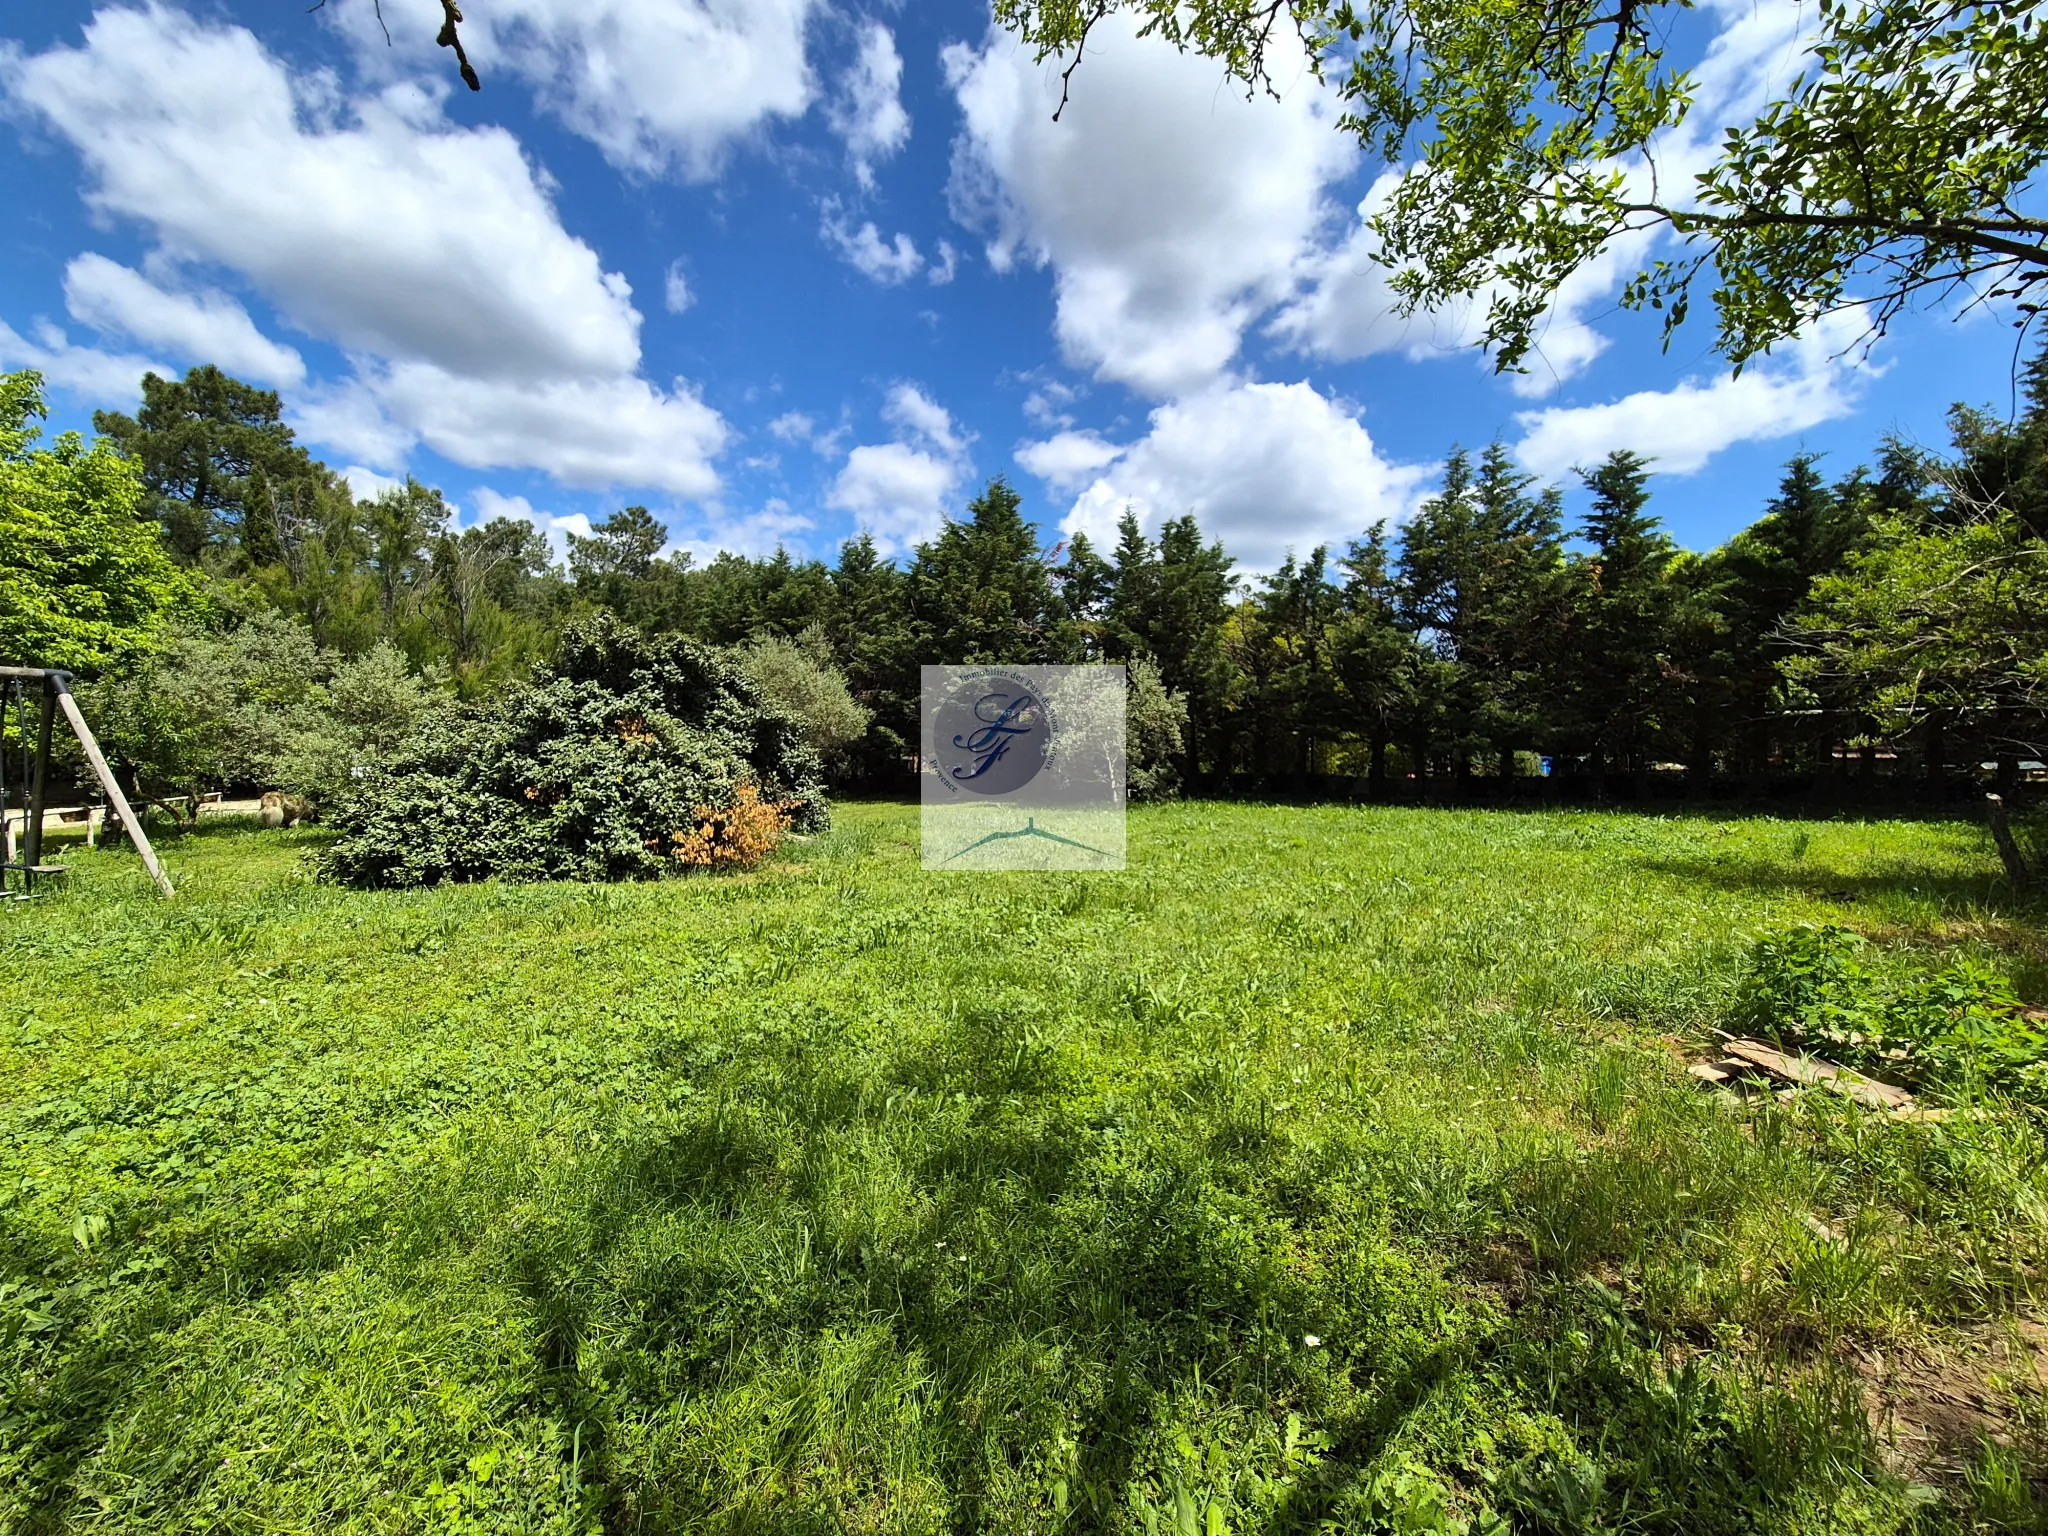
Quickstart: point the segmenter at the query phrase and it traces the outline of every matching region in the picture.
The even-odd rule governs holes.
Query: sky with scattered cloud
[[[1952,400],[2011,408],[2014,333],[1994,316],[1914,315],[1867,356],[1831,325],[1734,375],[1713,356],[1704,315],[1663,348],[1655,318],[1619,309],[1619,287],[1653,245],[1615,251],[1560,291],[1526,373],[1497,376],[1474,346],[1471,313],[1397,316],[1362,222],[1398,175],[1341,131],[1328,93],[1282,70],[1278,99],[1247,99],[1208,63],[1100,26],[1060,118],[1058,65],[1036,65],[967,0],[861,6],[816,0],[476,0],[464,36],[485,90],[460,87],[430,0],[383,0],[338,0],[313,13],[246,0],[158,3],[10,8],[0,32],[0,207],[0,367],[43,370],[60,426],[87,426],[94,408],[134,409],[139,376],[209,361],[282,393],[301,439],[367,494],[409,473],[444,488],[466,518],[519,516],[561,542],[628,501],[655,509],[680,550],[825,554],[859,527],[902,557],[998,473],[1017,483],[1048,541],[1077,530],[1107,540],[1126,506],[1151,524],[1191,511],[1253,570],[1408,512],[1429,490],[1449,447],[1503,439],[1529,471],[1577,492],[1572,470],[1621,445],[1655,455],[1657,507],[1685,544],[1711,546],[1755,516],[1789,454],[1816,450],[1835,474],[1866,460],[1886,430],[1938,446]],[[1701,105],[1666,157],[1682,165],[1794,66],[1811,9],[1781,0],[1711,0],[1687,19]]]

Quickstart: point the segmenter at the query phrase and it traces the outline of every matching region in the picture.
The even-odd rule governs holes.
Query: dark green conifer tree
[[[1019,494],[999,476],[970,504],[966,519],[950,521],[935,539],[919,546],[908,575],[910,608],[924,660],[947,663],[1024,663],[1066,661],[1073,640],[1033,526],[1023,518]]]
[[[1632,772],[1640,795],[1646,784],[1652,752],[1663,728],[1665,710],[1673,701],[1666,681],[1672,619],[1680,593],[1670,577],[1677,550],[1649,510],[1648,463],[1630,450],[1616,450],[1594,469],[1579,472],[1593,499],[1579,530],[1592,553],[1579,563],[1571,679],[1566,694],[1572,701],[1580,732],[1600,762],[1621,766]]]
[[[245,503],[253,473],[261,468],[273,509],[283,486],[316,476],[316,466],[284,423],[279,394],[251,386],[210,365],[191,368],[181,380],[167,380],[149,372],[141,381],[143,403],[135,416],[105,411],[95,413],[95,428],[140,464],[150,507],[174,553],[191,564],[211,555],[270,565],[279,553],[262,527],[249,529]]]

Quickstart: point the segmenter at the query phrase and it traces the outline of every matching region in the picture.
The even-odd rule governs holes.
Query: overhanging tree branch
[[[1719,347],[1736,365],[1849,303],[1886,315],[1943,279],[1974,278],[1989,261],[2010,264],[2009,282],[1985,301],[2024,297],[2048,267],[2048,221],[2029,212],[2038,171],[2048,162],[2048,25],[2037,24],[2044,0],[1816,0],[1818,23],[1791,83],[1750,120],[1719,125],[1718,142],[1683,127],[1695,104],[1695,78],[1665,61],[1658,9],[1691,7],[1674,0],[1285,0],[1313,73],[1342,70],[1343,127],[1407,171],[1371,222],[1405,311],[1485,298],[1491,317],[1482,339],[1503,369],[1519,366],[1561,282],[1635,231],[1659,225],[1699,244],[1691,260],[1653,262],[1629,283],[1625,300],[1661,308],[1668,333],[1688,315],[1687,291],[1710,259],[1715,266]],[[1283,6],[1275,0],[995,0],[996,21],[1062,64],[1063,103],[1077,81],[1078,45],[1112,11],[1134,17],[1137,32],[1216,60],[1230,78],[1271,90],[1270,52]],[[1660,186],[1659,142],[1689,133],[1690,186]],[[1896,261],[1880,247],[1909,240],[1922,245]],[[1852,273],[1867,295],[1843,292]]]
[[[1971,221],[1895,219],[1864,213],[1824,214],[1775,209],[1751,209],[1732,215],[1693,210],[1680,210],[1653,203],[1620,204],[1620,211],[1627,214],[1645,213],[1670,224],[1678,233],[1689,234],[1699,229],[1729,230],[1783,228],[1809,228],[1871,233],[1886,238],[1920,238],[1947,244],[1966,245],[2000,254],[2029,265],[2048,267],[2048,247],[2004,238],[2009,233],[2036,233],[2048,240],[2048,220]]]

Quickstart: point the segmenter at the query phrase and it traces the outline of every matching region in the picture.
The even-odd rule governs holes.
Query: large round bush
[[[678,868],[694,832],[758,796],[797,831],[820,830],[828,819],[817,758],[799,724],[765,699],[729,655],[676,637],[648,637],[605,616],[569,629],[552,664],[538,669],[534,681],[492,701],[428,721],[390,760],[373,769],[328,817],[343,833],[321,860],[325,878],[363,886],[412,886],[483,879],[611,881],[655,876]]]

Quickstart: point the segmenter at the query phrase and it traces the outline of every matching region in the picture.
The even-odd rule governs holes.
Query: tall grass
[[[2048,1213],[2039,1128],[2018,1116],[1905,1126],[1815,1099],[1732,1114],[1692,1088],[1677,1049],[1725,1017],[1752,937],[1795,920],[1838,921],[1900,943],[1966,948],[2038,994],[2032,915],[2000,907],[1995,863],[1970,827],[1184,805],[1134,812],[1129,872],[958,877],[919,871],[912,810],[846,806],[833,833],[765,874],[621,887],[480,887],[366,896],[313,885],[303,862],[320,835],[213,831],[171,843],[184,894],[161,905],[118,854],[85,855],[50,901],[0,914],[0,1529],[181,1531],[1254,1532],[1890,1530],[2033,1517],[2027,1386],[2010,1382],[2012,1443],[1945,1476],[1888,1448],[1856,1361],[1942,1342],[2033,1305]]]

